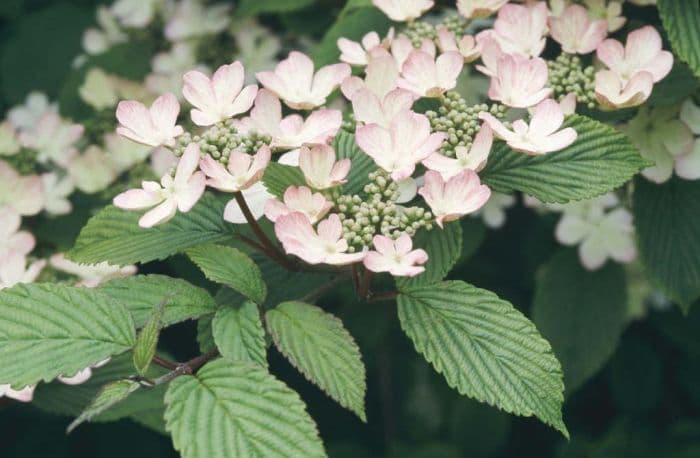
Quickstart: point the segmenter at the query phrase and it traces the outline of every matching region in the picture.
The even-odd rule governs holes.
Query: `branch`
[[[179,364],[175,366],[174,370],[160,377],[153,381],[153,386],[160,385],[171,381],[181,375],[190,375],[196,373],[196,371],[209,361],[217,357],[219,354],[218,350],[212,350],[199,356],[198,356],[184,363]]]

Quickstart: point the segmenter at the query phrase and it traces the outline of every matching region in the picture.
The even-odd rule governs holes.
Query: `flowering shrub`
[[[518,416],[534,417],[569,438],[563,399],[603,367],[629,319],[627,290],[634,290],[636,303],[677,304],[686,312],[700,296],[700,109],[698,100],[700,7],[692,2],[658,1],[661,22],[643,18],[649,1],[566,1],[459,0],[446,6],[429,0],[349,0],[319,44],[296,38],[285,41],[244,15],[283,14],[308,6],[309,1],[242,1],[239,13],[223,3],[118,0],[97,10],[98,26],[83,33],[83,53],[73,63],[81,75],[79,108],[88,113],[77,122],[41,93],[31,93],[0,126],[0,395],[76,417],[68,431],[87,421],[128,417],[169,434],[181,456],[326,456],[324,445],[301,397],[275,375],[267,354],[276,350],[311,383],[367,423],[365,355],[374,350],[357,344],[343,321],[327,310],[324,298],[333,293],[374,320],[397,321],[419,354],[460,394]],[[459,267],[477,250],[485,226],[497,231],[506,224],[506,210],[517,204],[552,228],[547,237],[576,250],[555,255],[539,269],[531,320],[500,295],[468,282]],[[145,51],[129,44],[143,39],[158,44],[142,82],[101,66],[99,57],[120,51],[131,58]],[[158,342],[163,329],[195,319],[200,354],[180,363]],[[65,395],[60,407],[53,400],[57,389],[87,382],[89,397]]]

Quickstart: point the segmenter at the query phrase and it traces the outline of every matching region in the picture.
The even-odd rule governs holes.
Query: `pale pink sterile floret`
[[[423,165],[427,168],[439,172],[446,180],[461,173],[464,169],[469,169],[479,173],[485,166],[493,143],[493,134],[492,130],[488,125],[484,123],[475,137],[470,149],[460,145],[455,148],[456,158],[451,158],[436,152],[423,161]]]
[[[420,17],[428,10],[434,6],[434,0],[372,0],[373,5],[380,9],[383,12],[393,21],[400,22],[411,21]]]
[[[326,189],[338,186],[344,183],[351,167],[351,160],[346,158],[336,161],[336,154],[333,148],[325,144],[318,144],[314,145],[306,145],[301,147],[299,155],[299,166],[304,175],[306,181],[308,185],[315,189],[320,190]]]
[[[207,176],[206,185],[224,192],[237,192],[248,188],[260,180],[271,158],[271,150],[267,145],[263,145],[253,156],[243,152],[235,151],[231,152],[226,166],[209,155],[200,160],[199,166],[201,171]]]
[[[489,16],[496,12],[508,2],[508,0],[457,0],[457,7],[460,14],[467,18],[471,18],[471,19],[488,17]]]
[[[24,216],[34,216],[42,210],[44,203],[44,188],[41,177],[37,175],[19,175],[11,165],[4,161],[0,160],[0,208],[6,207],[18,214]]]
[[[142,103],[135,101],[122,101],[117,105],[116,116],[120,124],[117,129],[117,133],[136,142],[155,147],[163,145],[172,147],[175,143],[175,138],[183,133],[182,127],[176,124],[180,108],[177,98],[171,94],[164,94],[156,99],[149,109]]]
[[[387,272],[394,276],[404,276],[413,277],[425,271],[425,268],[421,266],[428,260],[428,255],[425,250],[421,249],[412,250],[413,246],[411,237],[405,233],[395,240],[381,235],[374,236],[373,241],[374,251],[369,251],[363,260],[364,267],[373,272]]]
[[[15,400],[21,402],[27,403],[32,401],[36,385],[32,385],[16,390],[12,388],[10,384],[0,384],[0,398],[7,397]]]
[[[143,215],[138,222],[141,227],[148,228],[164,223],[174,217],[178,210],[184,213],[189,212],[204,193],[206,179],[204,173],[197,171],[201,153],[197,144],[190,143],[178,163],[174,178],[169,174],[164,175],[161,179],[160,183],[152,181],[144,181],[141,189],[134,189],[128,190],[116,196],[113,200],[114,205],[120,208],[128,210],[140,210],[152,208]]]
[[[498,59],[496,75],[492,77],[488,93],[488,97],[510,107],[519,108],[527,108],[535,105],[548,97],[553,89],[545,87],[548,77],[548,70],[546,62],[540,58],[526,58],[504,54]]]
[[[476,69],[485,75],[491,77],[495,77],[498,72],[498,62],[501,57],[505,55],[497,41],[489,34],[481,33],[476,35],[477,44],[480,48],[481,52],[480,54],[482,65],[476,65]],[[514,56],[519,58],[522,56]]]
[[[377,57],[390,55],[388,49],[393,39],[393,27],[389,33],[388,37],[383,41],[376,31],[372,31],[364,35],[360,43],[342,37],[337,40],[337,45],[341,52],[340,60],[348,64],[358,66],[366,66],[373,58]]]
[[[253,131],[270,136],[272,140],[270,147],[274,150],[284,150],[297,148],[306,143],[326,143],[335,136],[342,124],[342,114],[339,110],[331,109],[322,109],[314,111],[305,120],[300,114],[292,114],[282,118],[282,106],[278,97],[274,93],[261,88],[256,98],[254,107],[251,111],[250,116],[235,123],[236,128],[244,134]]]
[[[612,109],[633,107],[638,106],[645,102],[650,96],[652,92],[654,83],[652,74],[648,72],[644,71],[639,72],[626,82],[620,78],[617,74],[609,70],[599,70],[595,76],[595,91],[598,102],[605,108]]]
[[[576,131],[570,127],[560,130],[564,120],[564,114],[560,105],[552,99],[548,99],[537,105],[531,118],[529,125],[521,119],[512,123],[512,131],[505,127],[502,122],[489,113],[481,112],[478,116],[493,129],[497,136],[506,141],[511,148],[529,155],[540,155],[564,149],[573,143],[577,137]]]
[[[465,169],[459,174],[454,176],[448,180],[444,180],[441,174],[431,170],[426,172],[423,186],[418,192],[425,200],[436,219],[437,224],[441,227],[447,222],[452,221],[478,210],[487,202],[491,194],[490,190],[486,185],[482,185],[478,176],[473,170]]]
[[[307,187],[303,186],[290,186],[284,193],[282,201],[275,199],[269,199],[265,205],[265,215],[270,221],[276,222],[279,217],[295,212],[303,213],[309,220],[313,224],[322,219],[332,207],[332,203],[326,199],[324,195],[318,192],[315,193]]]
[[[436,55],[436,47],[434,41],[427,38],[423,39],[419,47],[415,48],[412,43],[405,35],[401,35],[393,40],[390,48],[392,56],[396,62],[397,68],[401,69],[403,65],[411,53],[417,49],[428,54],[434,58]]]
[[[343,227],[338,215],[332,214],[318,224],[315,230],[307,216],[299,212],[294,212],[283,216],[279,216],[275,224],[275,233],[288,254],[294,254],[306,262],[312,264],[324,263],[334,265],[346,265],[361,261],[366,253],[347,253],[348,247],[347,241],[343,237]]]
[[[200,126],[209,126],[247,111],[251,108],[258,90],[257,85],[250,85],[243,87],[245,76],[245,72],[242,64],[237,61],[230,64],[219,67],[214,74],[211,79],[202,73],[195,70],[187,72],[184,76],[183,94],[186,100],[195,107],[191,112],[191,116],[194,123]]]
[[[437,29],[437,40],[438,46],[443,53],[452,51],[460,53],[464,59],[465,63],[469,63],[475,61],[480,56],[481,50],[481,46],[472,35],[465,35],[460,38],[458,43],[454,34],[445,27],[442,26]]]
[[[548,21],[551,37],[561,45],[563,52],[571,54],[587,54],[593,52],[607,35],[607,21],[602,19],[592,20],[587,10],[580,5],[574,4],[567,7],[560,16],[550,16]]]
[[[35,243],[35,237],[29,232],[20,230],[21,220],[21,216],[13,210],[8,207],[0,207],[0,265],[3,266],[13,262],[20,262],[34,249]]]
[[[358,128],[356,132],[356,141],[359,147],[374,160],[377,165],[389,173],[396,182],[409,177],[413,174],[416,164],[422,161],[435,152],[441,145],[446,137],[445,133],[431,133],[430,122],[426,116],[409,111],[404,111],[395,117],[388,129],[376,124],[370,124]]]
[[[438,97],[448,90],[454,89],[457,83],[457,79],[464,65],[464,59],[460,53],[453,51],[446,52],[435,58],[422,50],[413,50],[403,64],[401,71],[402,78],[398,82],[399,87],[422,97]]]
[[[274,93],[290,107],[294,109],[312,109],[325,103],[327,98],[351,73],[350,65],[344,63],[325,66],[314,72],[314,63],[307,55],[293,50],[286,59],[277,64],[274,71],[258,72],[256,76],[259,82],[267,89]]]
[[[530,5],[508,4],[500,8],[493,30],[482,31],[481,34],[490,34],[498,43],[505,53],[536,57],[540,55],[544,49],[546,42],[548,9],[545,2],[537,2]]]

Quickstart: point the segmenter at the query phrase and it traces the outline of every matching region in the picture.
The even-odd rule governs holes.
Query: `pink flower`
[[[283,203],[276,199],[269,199],[265,205],[265,215],[271,222],[276,222],[279,217],[287,215],[291,213],[298,212],[304,214],[313,225],[324,217],[332,207],[332,203],[327,200],[322,193],[314,193],[308,188],[303,186],[299,187],[291,186],[285,192],[283,198]]]
[[[160,184],[153,181],[146,181],[142,183],[143,189],[131,189],[116,196],[113,200],[113,204],[120,208],[128,210],[139,210],[154,207],[140,218],[139,225],[144,228],[149,228],[166,222],[176,215],[177,210],[184,213],[190,211],[204,192],[205,186],[205,175],[201,172],[196,171],[199,163],[201,153],[197,144],[191,143],[186,149],[178,164],[174,178],[167,174],[162,177]]]
[[[373,5],[380,9],[393,21],[400,22],[410,21],[418,18],[423,15],[423,13],[433,7],[435,1],[431,0],[372,0]]]
[[[4,161],[0,160],[0,208],[6,207],[18,214],[24,216],[30,216],[35,215],[40,212],[43,207],[44,201],[44,190],[41,177],[34,175],[23,176],[18,174],[11,165]]]
[[[470,149],[462,146],[455,147],[456,158],[450,158],[436,152],[423,161],[423,165],[429,169],[439,172],[446,180],[461,173],[463,170],[468,169],[478,172],[485,167],[491,148],[493,140],[493,134],[491,129],[487,124],[483,124],[475,138]]]
[[[548,77],[548,70],[546,62],[540,58],[526,58],[504,54],[498,59],[496,75],[492,77],[488,93],[489,98],[498,101],[508,106],[518,108],[526,108],[537,104],[549,96],[552,92],[552,88],[545,88]]]
[[[452,51],[443,53],[436,59],[425,51],[416,50],[411,52],[401,68],[402,77],[399,81],[399,86],[419,96],[430,97],[438,97],[446,91],[456,87],[458,77],[462,69],[464,62],[463,57],[457,52]]]
[[[432,154],[439,148],[446,137],[444,133],[431,133],[429,120],[426,116],[409,111],[404,111],[395,117],[388,129],[375,124],[365,125],[356,130],[356,141],[359,147],[376,162],[379,167],[390,173],[395,181],[399,181],[411,176],[415,169],[415,165],[425,159]]]
[[[242,152],[234,151],[230,154],[227,166],[226,167],[220,162],[208,155],[199,161],[199,166],[202,172],[207,176],[206,185],[224,192],[237,192],[248,188],[260,180],[271,158],[271,150],[267,145],[263,145],[254,156]]]
[[[446,27],[442,26],[438,28],[437,35],[438,46],[443,53],[452,51],[459,52],[467,63],[474,61],[479,57],[481,51],[481,47],[473,36],[464,34],[458,43],[454,35]]]
[[[371,251],[367,253],[363,261],[364,266],[369,270],[375,272],[388,272],[394,276],[406,276],[413,277],[425,271],[425,267],[420,266],[428,261],[428,254],[422,249],[412,250],[413,246],[411,238],[408,234],[404,233],[395,241],[388,237],[377,235],[373,237],[373,244],[376,251]]]
[[[479,210],[488,200],[491,194],[490,190],[486,185],[482,185],[478,176],[473,170],[466,169],[459,174],[445,181],[439,173],[434,171],[426,172],[424,185],[418,192],[425,200],[431,209],[439,226],[443,228],[443,223],[455,220],[462,216]]]
[[[362,39],[361,43],[356,42],[345,38],[338,38],[337,45],[341,52],[340,60],[351,65],[361,66],[365,66],[370,62],[371,58],[382,56],[390,55],[387,49],[393,39],[393,28],[389,31],[389,35],[383,42],[377,33],[373,31],[366,34]]]
[[[493,37],[491,34],[480,33],[476,36],[477,44],[481,50],[481,58],[483,65],[476,65],[476,69],[487,76],[492,77],[497,76],[498,70],[498,60],[505,55],[497,41]]]
[[[0,398],[4,396],[18,401],[27,403],[32,401],[34,392],[36,385],[31,385],[23,388],[19,390],[12,389],[11,385],[7,384],[0,384]]]
[[[546,44],[547,22],[548,12],[546,2],[539,2],[529,5],[508,4],[500,8],[493,30],[481,32],[481,34],[490,34],[498,43],[505,53],[536,57],[541,54]]]
[[[336,162],[336,154],[333,148],[324,144],[318,144],[309,146],[302,146],[299,156],[299,166],[305,177],[307,184],[313,188],[320,190],[331,188],[343,184],[351,168],[351,161],[347,158]]]
[[[457,7],[461,15],[471,19],[488,17],[497,11],[509,1],[507,0],[457,0]]]
[[[326,143],[335,136],[342,123],[342,115],[339,110],[323,109],[312,112],[305,121],[299,114],[293,114],[282,118],[282,106],[278,98],[270,91],[263,89],[259,91],[249,118],[241,119],[235,126],[244,133],[255,131],[272,137],[271,148],[275,150],[280,149],[292,149],[297,148],[306,143]]]
[[[587,10],[583,7],[579,5],[574,4],[567,7],[559,17],[553,16],[549,17],[550,36],[560,44],[563,52],[573,54],[587,54],[595,50],[598,45],[604,40],[607,35],[607,22],[602,19],[592,21]]]
[[[651,26],[646,26],[629,33],[625,47],[618,41],[613,39],[604,40],[597,48],[597,58],[608,67],[610,71],[602,70],[596,76],[596,93],[600,102],[605,106],[612,107],[634,106],[642,103],[650,96],[653,85],[665,77],[671,70],[673,63],[673,57],[670,52],[662,50],[662,42],[659,33]]]
[[[314,73],[314,63],[307,55],[293,50],[287,58],[279,63],[275,68],[274,72],[269,71],[256,73],[257,78],[264,87],[274,93],[293,109],[310,109],[324,104],[328,95],[340,85],[344,79],[351,75],[350,66],[344,63],[325,66]]]
[[[497,119],[489,113],[483,112],[479,114],[480,119],[484,120],[495,132],[502,139],[513,149],[531,155],[540,155],[566,148],[576,140],[577,134],[573,128],[566,128],[557,132],[564,122],[564,116],[561,106],[555,101],[550,98],[537,105],[529,125],[523,120],[513,121],[513,130],[509,130]]]
[[[184,76],[183,96],[196,108],[191,110],[191,116],[194,123],[200,126],[208,126],[250,110],[257,93],[257,85],[243,86],[245,76],[244,69],[241,63],[237,61],[229,65],[223,65],[216,71],[211,79],[199,71],[189,71]]]
[[[155,147],[160,145],[173,146],[175,142],[174,138],[184,133],[182,127],[176,124],[180,108],[177,98],[171,94],[164,94],[156,99],[149,110],[142,103],[135,101],[122,101],[117,105],[116,116],[121,126],[117,128],[117,133],[136,142]]]
[[[346,253],[348,245],[343,236],[343,227],[337,214],[331,214],[329,218],[320,222],[316,231],[305,214],[297,212],[277,217],[275,225],[275,232],[287,253],[296,255],[307,263],[314,264],[324,263],[334,265],[346,265],[361,261],[366,253]]]

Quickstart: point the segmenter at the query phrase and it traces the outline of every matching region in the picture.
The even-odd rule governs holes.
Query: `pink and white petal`
[[[341,51],[340,60],[351,65],[359,65],[357,66],[367,65],[367,53],[361,44],[345,38],[339,38],[337,41],[337,45],[340,51]]]
[[[179,103],[176,97],[173,94],[167,93],[156,99],[149,110],[153,124],[159,131],[165,135],[170,135],[173,133],[180,109]]]
[[[700,179],[700,139],[696,139],[692,150],[687,154],[677,158],[675,165],[676,174],[680,177],[687,180],[696,180]]]
[[[44,187],[41,177],[37,175],[31,175],[29,176],[24,176],[17,180],[13,189],[10,189],[9,196],[10,200],[9,205],[17,211],[21,216],[32,216],[38,214],[42,209],[44,205]]]
[[[245,77],[245,72],[243,66],[240,62],[236,61],[228,65],[223,65],[217,69],[212,78],[211,84],[215,98],[219,105],[230,103],[238,96],[242,89]],[[247,111],[247,109],[240,112],[239,113]]]
[[[218,114],[213,112],[207,111],[202,111],[198,109],[192,109],[190,112],[191,119],[196,125],[204,127],[213,125],[222,120],[222,117]]]
[[[275,72],[269,71],[256,73],[256,78],[264,87],[268,91],[273,94],[280,98],[285,98],[287,91],[287,87],[285,83]]]
[[[264,207],[264,213],[267,219],[274,223],[281,216],[288,215],[291,211],[285,204],[276,199],[272,198],[267,201]]]
[[[596,50],[598,45],[606,38],[608,32],[606,20],[600,19],[592,22],[587,30],[580,40],[578,47],[578,53],[583,54],[587,54]]]
[[[540,153],[548,153],[562,150],[574,143],[577,137],[577,132],[572,128],[567,128],[546,137],[542,142]]]
[[[625,50],[622,44],[618,41],[614,39],[606,39],[597,46],[596,51],[596,57],[609,68],[614,71],[618,68],[625,59]]]
[[[117,119],[121,125],[133,132],[142,130],[152,125],[152,123],[149,111],[142,103],[135,101],[128,100],[119,102],[116,112]]]
[[[342,124],[342,114],[339,110],[331,109],[323,109],[312,112],[306,120],[300,133],[301,141],[300,145],[304,143],[326,143],[336,135]]]
[[[446,180],[458,174],[464,169],[458,160],[443,155],[436,152],[421,162],[425,167],[433,171],[440,173]]]
[[[328,242],[335,242],[342,238],[343,231],[341,222],[337,214],[331,214],[329,217],[319,223],[317,227],[318,236],[322,239]]]
[[[230,117],[235,116],[247,112],[252,106],[257,95],[258,89],[258,85],[249,85],[242,89],[229,108],[226,113]]]
[[[393,256],[397,254],[394,242],[391,238],[381,235],[375,235],[372,240],[373,245],[376,251],[383,256]]]
[[[397,182],[398,186],[399,196],[396,201],[396,203],[401,204],[406,203],[410,201],[416,196],[417,192],[417,180],[412,178],[408,178]]]
[[[375,124],[359,127],[356,132],[356,141],[359,147],[368,155],[377,161],[381,160],[387,152],[392,150],[392,140],[391,135],[388,130]]]
[[[351,75],[351,70],[350,66],[344,63],[339,63],[322,67],[315,75],[313,79],[313,84],[311,90],[312,94],[320,99],[324,99],[346,79]]]
[[[205,111],[210,111],[216,108],[218,104],[216,95],[214,91],[212,81],[200,71],[193,70],[184,74],[183,79],[183,87],[182,91],[185,98],[189,103],[198,108]]]
[[[150,228],[164,223],[174,217],[177,211],[177,203],[174,197],[171,196],[154,208],[143,215],[139,220],[139,226],[143,228]]]
[[[404,233],[394,242],[395,252],[400,255],[406,255],[411,251],[413,247],[413,243],[411,238],[408,234]]]
[[[263,129],[267,134],[274,135],[279,131],[279,126],[282,119],[282,107],[279,98],[272,92],[266,89],[262,89],[257,92],[254,107],[251,112],[251,118],[258,127]]]
[[[337,253],[327,256],[323,262],[330,265],[348,265],[356,263],[362,261],[366,255],[365,251],[358,253],[354,253],[350,254],[346,253]]]
[[[340,88],[342,93],[348,100],[352,100],[353,96],[357,91],[366,87],[364,81],[360,78],[356,76],[352,76],[345,79],[341,84]]]
[[[206,183],[207,185],[223,191],[234,192],[233,177],[228,171],[225,166],[211,157],[212,156],[207,155],[202,159],[200,160],[199,167],[209,179]]]
[[[538,104],[535,108],[529,126],[529,133],[535,137],[545,137],[556,131],[562,124],[564,120],[564,115],[560,106],[557,102],[552,99],[546,99]]]
[[[505,127],[501,121],[500,121],[494,116],[489,113],[485,112],[479,112],[479,118],[487,124],[496,134],[500,138],[507,141],[517,138],[517,135],[513,132]]]
[[[190,143],[186,148],[178,163],[176,170],[174,181],[181,184],[186,183],[198,167],[201,156],[201,152],[197,143]]]
[[[393,58],[389,56],[383,56],[372,59],[369,63],[366,69],[365,86],[381,99],[390,91],[397,87],[399,76],[399,70]]]
[[[608,257],[607,253],[604,246],[603,241],[599,240],[595,237],[588,237],[579,247],[579,256],[584,267],[590,271],[596,270],[604,265]]]
[[[437,132],[430,135],[426,141],[418,149],[414,151],[413,156],[417,163],[425,159],[437,151],[442,145],[447,138],[447,134],[443,132]]]
[[[385,124],[384,119],[384,114],[380,100],[377,95],[376,95],[368,89],[360,89],[354,93],[352,100],[353,112],[356,120],[363,123],[369,124],[373,123],[383,125]]]
[[[58,380],[63,383],[69,385],[78,385],[83,383],[90,379],[92,375],[92,371],[90,367],[78,371],[74,376],[58,376]]]
[[[627,36],[627,40],[625,46],[625,57],[628,64],[637,69],[643,69],[655,60],[662,49],[662,42],[660,34],[653,26],[648,25],[630,32]]]
[[[592,229],[590,223],[581,219],[578,215],[575,215],[564,213],[557,225],[555,229],[555,237],[561,244],[569,246],[577,245],[579,243],[589,234]]]
[[[275,68],[275,74],[284,81],[285,85],[292,82],[294,87],[305,90],[311,91],[314,75],[314,66],[313,62],[306,54],[296,51],[292,51],[285,60],[281,61]]]
[[[464,59],[459,52],[445,52],[437,58],[436,62],[437,78],[439,84],[438,87],[447,90],[453,89],[456,85],[456,81],[464,65]]]
[[[176,191],[176,197],[179,211],[184,213],[190,211],[200,198],[204,192],[206,183],[205,175],[201,172],[195,172],[188,181],[186,186]]]
[[[389,263],[385,256],[377,252],[373,251],[368,251],[365,255],[363,259],[363,265],[369,270],[376,273],[387,272],[394,267],[394,263]]]
[[[456,43],[455,35],[444,26],[440,26],[437,31],[437,42],[438,46],[442,52],[454,51],[458,51],[457,41]]]
[[[130,189],[114,197],[113,203],[116,207],[127,210],[138,210],[152,207],[163,201],[163,198],[157,193],[151,192],[141,189]]]

